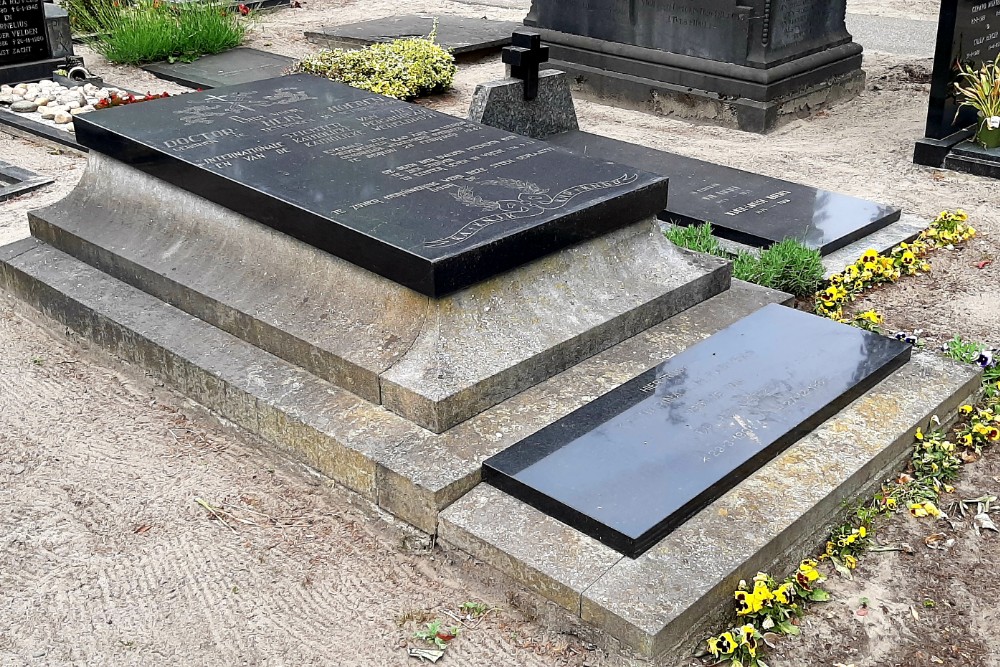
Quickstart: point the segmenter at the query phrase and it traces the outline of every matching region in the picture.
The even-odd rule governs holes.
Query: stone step
[[[575,365],[565,371],[502,402],[442,434],[436,434],[183,311],[121,281],[33,237],[0,248],[0,287],[122,360],[135,364],[200,404],[245,429],[423,531],[436,532],[438,513],[480,483],[482,461],[635,377],[648,368],[768,304],[787,301],[789,295],[736,281],[732,288]]]
[[[427,297],[125,164],[94,151],[79,187],[58,203],[28,215],[33,236],[113,276],[432,431],[441,433],[592,355],[728,288],[731,272],[728,262],[675,248],[649,221],[638,222],[561,250],[440,299]]]
[[[473,555],[581,617],[647,657],[687,657],[712,630],[731,619],[732,594],[739,580],[764,570],[781,575],[794,568],[795,561],[821,545],[830,527],[842,518],[844,502],[868,496],[897,465],[910,454],[916,427],[927,427],[932,416],[948,417],[979,389],[979,374],[972,368],[931,353],[915,352],[910,362],[718,499],[638,558],[631,559],[484,483],[440,513],[439,540]]]

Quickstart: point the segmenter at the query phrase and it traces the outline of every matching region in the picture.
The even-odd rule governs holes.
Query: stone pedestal
[[[559,0],[535,0],[524,23],[539,31],[551,50],[551,65],[574,76],[577,91],[585,97],[654,113],[704,119],[754,132],[768,132],[787,118],[802,117],[832,103],[855,96],[864,88],[861,46],[853,42],[845,26],[846,5],[844,1],[797,0],[709,1],[684,0],[638,4],[624,0]]]
[[[529,102],[524,99],[525,81],[512,78],[477,85],[470,109],[469,120],[541,140],[555,134],[578,130],[578,121],[566,74],[557,70],[547,70],[539,73],[538,96]]]

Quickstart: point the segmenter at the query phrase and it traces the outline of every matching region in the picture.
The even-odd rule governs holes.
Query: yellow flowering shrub
[[[845,318],[844,307],[855,300],[866,291],[878,285],[897,282],[902,277],[929,272],[932,266],[924,259],[934,248],[950,246],[965,241],[975,236],[976,230],[967,224],[968,215],[960,209],[954,212],[942,212],[913,243],[902,243],[891,250],[888,255],[883,255],[872,249],[867,250],[858,260],[830,278],[829,286],[815,295],[816,313],[840,322],[858,324],[867,329],[874,329],[881,322],[871,322],[879,316],[871,310],[860,318]]]
[[[408,38],[385,43],[378,43],[359,50],[323,50],[295,64],[291,71],[313,74],[340,81],[353,87],[402,100],[410,100],[420,96],[445,91],[451,87],[457,70],[452,54],[434,42],[435,35],[433,31],[428,37]]]
[[[804,603],[808,601],[825,601],[829,599],[828,593],[819,586],[824,580],[815,560],[803,560],[793,575],[780,584],[768,574],[760,572],[753,578],[752,582],[740,581],[734,596],[736,603],[736,613],[743,625],[707,639],[708,652],[719,661],[730,661],[732,665],[740,665],[744,667],[767,667],[759,655],[762,632],[771,632],[789,635],[799,635],[799,628],[791,621],[802,614]]]

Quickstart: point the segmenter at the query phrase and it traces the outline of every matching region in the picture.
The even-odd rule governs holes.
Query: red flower
[[[240,4],[238,7],[239,12],[242,16],[246,16],[249,15],[251,10],[244,4]]]

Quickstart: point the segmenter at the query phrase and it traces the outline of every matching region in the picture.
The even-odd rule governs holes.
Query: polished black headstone
[[[246,47],[238,47],[222,53],[201,57],[191,62],[160,62],[144,65],[143,69],[162,79],[172,81],[184,86],[196,89],[207,89],[240,84],[281,76],[296,60],[290,57]]]
[[[963,109],[956,119],[959,104],[954,93],[954,84],[957,79],[958,63],[976,66],[993,61],[1000,52],[1000,3],[986,0],[943,0],[940,11],[929,107],[927,116],[926,137],[932,139],[943,139],[976,123],[976,112],[970,108]]]
[[[662,220],[688,225],[710,222],[716,235],[751,246],[767,247],[788,238],[794,238],[826,255],[854,242],[898,220],[901,214],[899,209],[853,197],[719,165],[592,134],[577,131],[547,137],[546,141],[583,155],[596,156],[669,177],[671,185],[668,206],[660,215]]]
[[[45,13],[41,0],[0,0],[0,67],[4,66],[48,59],[50,55],[46,30]]]
[[[908,344],[780,305],[767,306],[487,460],[482,471],[487,482],[632,558],[637,556],[904,364],[911,354]]]
[[[331,48],[355,49],[377,43],[412,37],[426,37],[436,28],[435,42],[458,56],[496,51],[511,43],[511,34],[520,27],[517,23],[474,18],[448,14],[434,15],[407,15],[393,16],[350,24],[323,27],[313,31],[306,31],[305,35],[309,41]]]
[[[200,93],[192,93],[75,117],[77,140],[84,145],[429,296],[447,294],[557,250],[656,215],[665,206],[667,180],[631,167],[581,157],[543,143],[309,75],[294,75]]]

